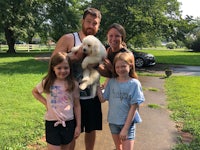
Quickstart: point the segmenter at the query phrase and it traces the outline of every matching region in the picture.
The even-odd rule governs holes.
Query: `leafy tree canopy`
[[[17,0],[12,0],[8,1],[0,1],[0,21],[1,19],[0,26],[0,31],[5,33],[5,37],[10,50],[6,51],[10,53],[15,53],[14,44],[17,39],[23,39],[30,43],[34,35],[37,33],[44,39],[47,39],[47,37],[52,36],[56,40],[63,34],[70,31],[71,32],[79,27],[79,15],[80,17],[79,10],[81,1],[75,0],[51,0],[47,1],[41,0],[23,0],[25,1]]]
[[[100,0],[51,0],[47,1],[43,0],[12,0],[8,1],[4,1],[0,1],[0,33],[4,32],[9,49],[8,52],[13,53],[15,52],[14,46],[16,39],[22,39],[29,43],[30,43],[34,35],[37,34],[45,41],[50,37],[56,41],[64,34],[79,30],[80,26],[80,21],[84,9],[88,7],[95,7],[101,11],[103,17],[101,23],[100,30],[97,35],[102,41],[106,42],[106,32],[108,27],[113,23],[119,23],[125,27],[127,34],[126,42],[132,44],[142,46],[151,43],[156,44],[159,39],[164,38],[168,40],[172,40],[176,42],[181,41],[186,41],[186,35],[196,27],[193,17],[189,16],[184,19],[181,16],[179,8],[181,4],[176,0],[114,0]],[[154,38],[156,42],[152,42]]]
[[[189,24],[188,25],[189,20],[185,20],[181,18],[181,15],[179,10],[180,4],[177,0],[150,0],[146,1],[142,0],[115,0],[114,4],[112,0],[92,0],[90,4],[92,8],[93,7],[97,7],[101,10],[103,17],[101,24],[101,29],[98,35],[101,39],[105,41],[106,34],[106,30],[111,24],[115,22],[123,25],[126,30],[127,34],[126,42],[133,41],[134,38],[139,38],[143,35],[152,35],[156,40],[158,37],[162,37],[169,38],[175,40],[179,39],[183,40],[182,33],[187,33],[191,28]]]

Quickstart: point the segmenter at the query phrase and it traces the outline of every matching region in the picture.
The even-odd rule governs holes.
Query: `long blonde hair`
[[[70,58],[66,55],[68,54],[64,52],[59,52],[57,53],[51,57],[50,61],[49,62],[48,72],[47,75],[43,78],[44,82],[43,86],[44,88],[44,92],[49,93],[50,93],[50,88],[54,83],[56,79],[57,78],[55,73],[53,69],[55,66],[61,63],[65,60],[67,60],[69,64],[70,70],[70,74],[66,77],[67,85],[68,88],[65,90],[72,91],[73,91],[75,87],[75,80],[72,74],[72,67]]]
[[[120,60],[124,61],[128,64],[130,65],[130,70],[129,75],[130,77],[138,79],[138,76],[135,70],[135,60],[133,54],[130,52],[122,52],[118,53],[115,57],[113,62],[114,70],[114,77],[117,77],[118,76],[115,69],[115,65],[118,60]]]

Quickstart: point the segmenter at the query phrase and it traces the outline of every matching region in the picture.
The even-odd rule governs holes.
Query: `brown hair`
[[[114,28],[121,34],[122,38],[122,45],[126,47],[125,38],[126,40],[126,32],[123,26],[117,23],[114,23],[110,25],[107,31],[107,33],[113,28]]]
[[[65,90],[72,91],[73,91],[75,87],[75,80],[72,74],[71,60],[70,59],[67,55],[67,53],[63,52],[59,52],[57,53],[51,57],[50,61],[49,62],[48,72],[46,76],[43,78],[44,82],[43,86],[44,88],[44,92],[49,93],[50,93],[50,87],[52,86],[56,79],[57,78],[53,68],[57,65],[61,63],[65,60],[67,60],[69,64],[70,70],[70,74],[66,77],[66,81],[68,86],[66,87],[69,87]]]
[[[102,16],[100,11],[94,8],[88,8],[84,11],[83,18],[84,20],[88,14],[93,16],[96,17],[98,17],[101,21]]]
[[[129,63],[130,69],[129,76],[133,78],[139,79],[138,78],[138,76],[135,70],[135,60],[133,54],[130,52],[122,52],[118,53],[115,57],[113,62],[114,70],[114,77],[117,77],[118,76],[115,69],[115,65],[118,60],[120,60],[125,61],[128,65]]]

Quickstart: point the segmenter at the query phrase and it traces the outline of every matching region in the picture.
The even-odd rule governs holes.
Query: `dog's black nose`
[[[83,52],[86,52],[86,49],[84,47]]]

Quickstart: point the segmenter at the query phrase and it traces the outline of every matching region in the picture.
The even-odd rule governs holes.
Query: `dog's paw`
[[[71,52],[77,52],[79,50],[80,46],[75,46],[77,47],[72,47]]]
[[[86,82],[87,80],[87,82],[91,79],[88,77],[83,77],[82,80],[82,82]]]
[[[86,69],[88,64],[87,63],[86,61],[83,61],[81,65],[82,65],[82,69]]]
[[[87,84],[85,83],[81,83],[79,86],[79,87],[81,90],[85,90],[87,88]]]

